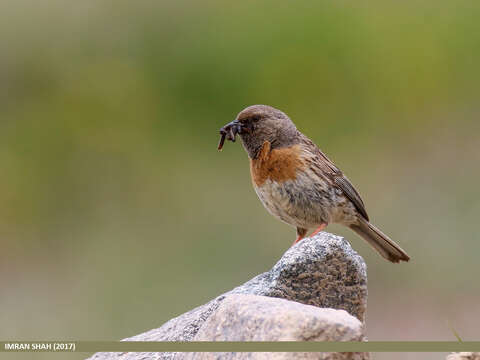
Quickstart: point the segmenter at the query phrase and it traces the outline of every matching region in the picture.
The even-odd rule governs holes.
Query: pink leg
[[[303,228],[297,227],[296,231],[297,233],[297,238],[292,245],[292,246],[299,242],[300,241],[304,238],[308,230]]]
[[[304,235],[298,235],[297,239],[293,242],[292,246],[297,243],[305,237]]]
[[[323,223],[325,224],[320,225],[309,237],[311,237],[317,234],[326,228],[327,224]]]

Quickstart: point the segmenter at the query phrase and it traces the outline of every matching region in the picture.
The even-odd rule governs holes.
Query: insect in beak
[[[220,133],[221,137],[217,148],[218,150],[222,150],[225,140],[226,139],[230,141],[235,142],[236,140],[236,135],[242,133],[244,129],[250,132],[250,129],[245,129],[242,125],[238,120],[234,120],[226,125],[220,129]]]

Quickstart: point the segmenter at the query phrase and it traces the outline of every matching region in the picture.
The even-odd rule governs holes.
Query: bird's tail
[[[368,242],[374,249],[378,251],[381,256],[390,261],[394,263],[397,263],[401,261],[409,261],[410,258],[403,249],[402,249],[394,242],[390,238],[384,234],[378,229],[367,221],[368,220],[361,219],[358,224],[352,225],[351,224],[350,228]]]

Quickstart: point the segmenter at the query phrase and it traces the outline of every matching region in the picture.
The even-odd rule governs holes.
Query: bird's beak
[[[218,146],[218,150],[222,150],[225,140],[226,139],[235,142],[236,138],[236,135],[242,132],[242,124],[237,120],[235,120],[231,122],[222,127],[219,132],[220,132],[221,137]]]

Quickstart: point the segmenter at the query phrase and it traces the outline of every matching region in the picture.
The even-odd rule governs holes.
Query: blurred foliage
[[[328,229],[346,236],[367,261],[369,268],[368,338],[376,340],[455,340],[446,321],[450,321],[466,341],[478,338],[479,292],[477,279],[480,244],[476,227],[480,211],[479,164],[480,3],[472,1],[334,2],[320,1],[292,2],[95,1],[68,2],[53,0],[0,2],[0,160],[3,168],[0,185],[1,282],[0,339],[119,339],[150,329],[269,268],[294,241],[294,230],[272,218],[260,205],[250,185],[246,155],[238,144],[229,144],[217,154],[218,128],[235,117],[243,107],[261,102],[280,108],[338,164],[360,190],[375,223],[405,248],[412,258],[411,263],[395,266],[385,262],[353,234],[335,225]]]

